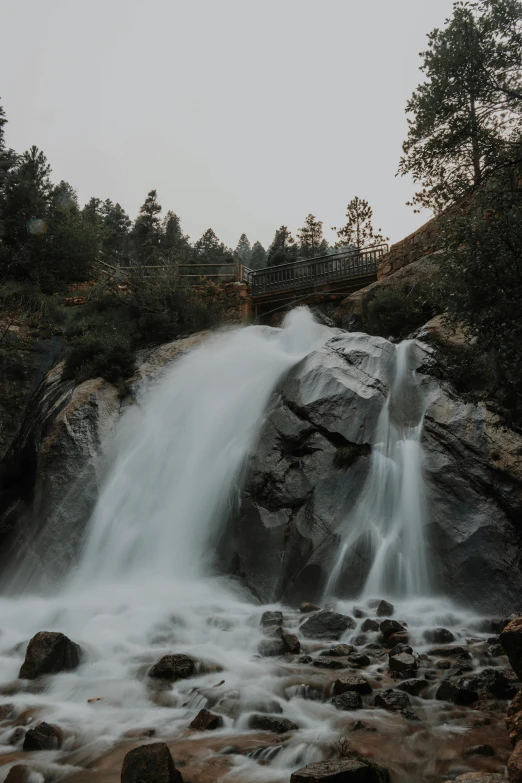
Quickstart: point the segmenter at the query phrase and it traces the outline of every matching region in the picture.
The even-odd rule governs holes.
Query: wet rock
[[[393,605],[385,600],[381,600],[378,605],[376,609],[376,617],[391,617],[394,613],[395,610]]]
[[[5,779],[4,783],[30,783],[31,775],[31,771],[29,767],[25,765],[15,764],[10,770],[6,778]]]
[[[311,764],[293,773],[290,779],[290,783],[389,783],[390,777],[386,769],[374,763],[370,763],[364,759],[342,758],[338,758]]]
[[[408,671],[413,671],[418,667],[415,658],[410,654],[403,652],[398,654],[394,655],[389,658],[389,666],[391,671],[400,673]]]
[[[398,712],[407,709],[411,704],[407,693],[392,689],[386,689],[376,693],[374,701],[374,705],[390,711],[394,711]]]
[[[376,728],[365,723],[361,721],[355,721],[350,728],[351,732],[361,731],[372,732],[376,732],[377,730]]]
[[[407,693],[413,696],[419,696],[420,694],[429,684],[428,680],[420,678],[416,679],[412,679],[406,680],[397,685],[398,689]]]
[[[500,657],[505,655],[505,653],[504,649],[500,643],[492,645],[489,648],[489,654],[493,657]]]
[[[332,670],[345,668],[345,665],[339,660],[334,658],[330,658],[326,656],[320,656],[314,660],[314,666],[321,668],[332,669]]]
[[[365,646],[366,650],[373,655],[379,656],[380,655],[384,655],[384,647],[380,644],[373,642],[375,643],[370,643]]]
[[[322,639],[330,639],[339,640],[346,630],[355,628],[355,621],[351,617],[329,611],[321,611],[308,619],[302,624],[300,630],[307,638]]]
[[[508,783],[504,775],[499,773],[479,772],[467,772],[450,781],[446,781],[445,783]]]
[[[388,655],[391,659],[391,657],[399,654],[404,653],[411,655],[413,654],[413,649],[407,644],[399,643],[389,651]]]
[[[368,642],[368,638],[366,634],[360,634],[353,638],[352,640],[354,644],[354,645],[359,647],[362,646]]]
[[[461,706],[468,706],[478,701],[478,693],[471,688],[467,686],[467,682],[459,681],[455,683],[450,680],[444,680],[440,685],[436,693],[435,698],[442,701],[449,701]]]
[[[299,725],[288,719],[270,715],[260,714],[252,714],[248,721],[248,728],[250,729],[262,731],[267,731],[279,734],[283,734],[291,731],[295,731],[299,729]]]
[[[428,655],[445,658],[453,658],[457,660],[470,660],[471,656],[470,652],[462,646],[440,646],[442,647],[433,648],[428,651]]]
[[[147,737],[152,737],[156,736],[156,730],[153,728],[139,728],[137,729],[132,729],[125,732],[123,736],[130,739],[137,739]]]
[[[333,657],[345,657],[355,651],[354,646],[349,644],[339,644],[325,650],[320,654]]]
[[[283,625],[267,625],[262,629],[264,634],[269,637],[276,638],[280,639],[283,633]]]
[[[387,619],[380,623],[379,629],[384,638],[387,639],[394,634],[400,633],[404,633],[405,631],[404,627],[398,622],[395,620]]]
[[[491,668],[486,668],[475,677],[470,679],[470,687],[478,691],[485,690],[496,698],[503,699],[512,698],[517,692],[511,681],[505,675],[502,671]]]
[[[10,717],[13,712],[15,708],[13,704],[3,704],[5,705],[0,705],[0,721],[6,720]]]
[[[508,777],[510,783],[522,783],[522,741],[519,741],[516,745],[507,763]]]
[[[334,682],[333,689],[334,695],[340,695],[352,691],[364,695],[372,692],[372,687],[366,678],[357,673],[351,673],[339,678]]]
[[[258,651],[261,656],[266,657],[272,657],[284,655],[288,650],[286,645],[282,638],[277,639],[265,639],[260,642],[258,646]]]
[[[304,655],[299,658],[298,662],[302,664],[310,664],[313,662],[313,658],[309,655]]]
[[[214,730],[223,727],[223,717],[216,715],[205,709],[202,709],[189,725],[189,728],[199,731]]]
[[[362,699],[359,693],[352,691],[346,691],[346,692],[331,699],[331,704],[339,710],[348,711],[356,710],[362,708]]]
[[[433,629],[427,630],[424,633],[424,638],[428,643],[432,644],[436,644],[440,645],[452,643],[455,639],[454,634],[450,631],[446,629],[442,628],[437,628]]]
[[[500,642],[509,660],[511,666],[521,680],[522,678],[522,617],[517,617],[509,622],[502,631],[499,636]]]
[[[30,641],[27,648],[25,659],[19,674],[19,679],[34,679],[42,675],[75,669],[80,664],[81,648],[62,633],[42,631],[36,634]]]
[[[473,746],[465,750],[464,756],[467,757],[474,755],[478,755],[482,756],[491,757],[496,755],[494,748],[492,746],[485,744]]]
[[[371,662],[369,656],[363,653],[354,652],[350,654],[347,658],[348,663],[356,668],[369,666]]]
[[[183,778],[180,772],[176,769],[168,746],[163,742],[139,746],[125,755],[121,772],[121,783],[183,783]]]
[[[362,609],[358,607],[354,607],[353,612],[353,616],[357,619],[362,619],[362,618],[366,617],[367,613]]]
[[[399,633],[395,633],[391,634],[388,638],[384,640],[384,645],[388,648],[393,648],[399,645],[408,645],[409,639],[409,635],[403,628],[403,631]]]
[[[299,611],[302,613],[309,613],[317,611],[320,611],[320,607],[317,606],[311,603],[305,602],[304,602],[300,604]]]
[[[513,699],[507,710],[506,722],[506,726],[508,730],[511,743],[513,745],[522,740],[522,691],[519,691]]]
[[[361,631],[365,633],[371,632],[375,632],[379,631],[379,624],[375,619],[368,618],[361,624]]]
[[[262,616],[260,623],[263,628],[267,628],[271,626],[275,626],[278,627],[283,625],[283,613],[280,611],[265,611]]]
[[[25,730],[21,727],[17,727],[12,733],[9,737],[8,742],[11,745],[18,745],[23,739],[25,735]]]
[[[27,731],[24,738],[23,749],[28,751],[49,750],[57,750],[61,745],[63,740],[63,736],[60,729],[43,721],[34,728]]]
[[[184,654],[174,654],[162,657],[149,671],[149,677],[174,681],[180,679],[184,679],[192,676],[196,671],[196,661],[192,658]]]
[[[295,634],[289,633],[282,633],[281,638],[282,642],[285,648],[285,652],[293,654],[299,654],[301,647],[300,642],[298,638]]]

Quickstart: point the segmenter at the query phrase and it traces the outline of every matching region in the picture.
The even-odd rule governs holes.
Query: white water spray
[[[369,472],[354,509],[344,523],[342,544],[326,588],[326,595],[334,593],[343,571],[349,569],[352,558],[359,557],[369,564],[368,574],[363,592],[365,596],[387,595],[409,597],[429,594],[430,582],[425,543],[425,529],[427,514],[422,467],[422,452],[420,443],[425,406],[412,364],[415,342],[405,341],[395,347],[395,372],[389,395],[379,417]]]

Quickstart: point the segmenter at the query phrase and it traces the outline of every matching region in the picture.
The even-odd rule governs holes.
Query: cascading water
[[[170,741],[176,760],[187,759],[187,779],[236,782],[287,783],[292,770],[330,756],[333,742],[359,718],[380,730],[366,735],[365,752],[385,763],[390,752],[401,783],[440,780],[426,774],[437,746],[447,751],[449,738],[460,738],[461,728],[450,729],[442,702],[428,701],[429,710],[414,706],[425,717],[414,727],[430,725],[431,745],[427,751],[398,717],[373,708],[372,694],[356,713],[338,711],[330,702],[332,672],[312,667],[292,656],[288,659],[259,657],[260,617],[266,607],[257,606],[232,581],[210,576],[212,556],[224,521],[235,500],[241,472],[279,378],[297,361],[326,342],[333,332],[315,323],[307,309],[291,313],[282,330],[255,326],[216,335],[175,363],[122,418],[114,449],[116,455],[90,523],[80,563],[57,594],[0,597],[0,705],[14,701],[17,720],[56,724],[65,732],[63,750],[29,754],[33,781],[120,781],[122,741],[125,749],[149,741],[138,733],[144,729]],[[391,393],[380,416],[370,472],[350,526],[339,560],[338,571],[347,563],[348,549],[365,543],[370,564],[366,593],[424,594],[428,588],[422,530],[424,507],[419,441],[424,407],[410,364],[411,343],[396,347],[396,372]],[[28,641],[38,630],[61,631],[82,646],[83,662],[77,669],[51,677],[41,686],[16,680]],[[481,636],[476,617],[441,599],[396,601],[396,616],[407,616],[411,641],[421,653],[427,649],[423,630],[445,624],[462,644],[470,633]],[[187,653],[202,663],[196,676],[164,686],[147,677],[150,666],[166,654]],[[300,729],[274,742],[273,736],[248,731],[249,715],[269,712],[296,722]],[[23,738],[13,739],[13,722],[0,722],[0,782],[18,759]],[[202,706],[220,713],[225,725],[211,737],[186,729]],[[325,644],[302,637],[299,612],[284,608],[284,627],[300,635],[306,652],[317,654]],[[375,688],[382,687],[382,661],[376,656],[363,672]],[[352,614],[353,602],[336,601],[336,611]],[[354,642],[361,630],[358,625],[341,640]],[[209,757],[216,770],[214,777],[203,777]],[[97,763],[102,756],[105,773],[98,777]]]
[[[422,470],[422,452],[420,443],[425,408],[413,363],[415,341],[405,341],[395,347],[395,361],[394,376],[387,399],[379,416],[369,472],[353,510],[343,524],[343,540],[325,592],[327,596],[333,595],[343,570],[350,568],[350,561],[358,556],[368,563],[368,574],[363,592],[364,596],[381,595],[411,597],[430,594],[430,581],[424,533],[427,519],[427,513]]]

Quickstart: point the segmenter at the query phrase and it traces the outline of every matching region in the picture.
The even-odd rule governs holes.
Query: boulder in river
[[[299,729],[299,726],[294,722],[289,719],[265,714],[252,714],[248,721],[248,728],[254,730],[267,731],[279,734],[283,734],[291,731],[295,731]]]
[[[278,627],[283,625],[283,613],[277,610],[275,611],[265,611],[262,616],[260,623],[263,628],[267,628],[271,626],[275,626]]]
[[[349,655],[355,651],[355,647],[350,644],[337,644],[332,647],[325,650],[320,654],[333,657],[345,657]]]
[[[320,611],[320,607],[319,607],[314,604],[307,602],[302,602],[299,607],[299,611],[302,613],[306,614],[307,613],[311,613],[316,611]]]
[[[313,661],[314,666],[321,668],[332,669],[330,670],[346,668],[345,666],[339,659],[327,657],[327,656],[322,655],[317,658]]]
[[[410,701],[408,696],[405,692],[392,689],[386,689],[377,692],[375,696],[374,703],[375,707],[380,707],[390,711],[401,711],[407,709],[410,705]]]
[[[375,620],[371,618],[366,618],[361,626],[361,631],[365,633],[370,632],[377,632],[379,629],[379,623]]]
[[[223,727],[223,719],[220,715],[216,715],[205,709],[202,709],[193,720],[188,727],[198,731],[215,730]]]
[[[390,779],[388,771],[384,768],[372,762],[368,762],[364,759],[344,758],[337,758],[326,761],[313,763],[293,773],[290,779],[290,783],[389,783]]]
[[[508,730],[511,743],[514,745],[518,742],[522,741],[522,691],[519,691],[515,696],[509,706],[507,711],[506,722],[506,726]]]
[[[504,672],[497,669],[487,668],[481,671],[477,676],[470,679],[470,686],[475,690],[485,690],[495,698],[504,699],[512,698],[517,693],[516,689],[510,680],[505,676]]]
[[[31,771],[29,767],[25,765],[17,764],[10,768],[8,775],[5,779],[4,783],[30,783],[31,777]]]
[[[407,671],[414,671],[417,667],[417,663],[414,656],[405,652],[402,652],[389,657],[389,667],[392,672],[403,673]]]
[[[295,654],[299,654],[301,649],[300,642],[296,634],[286,632],[281,635],[281,639],[286,653]]]
[[[381,600],[378,605],[376,609],[376,613],[377,617],[391,617],[394,613],[395,610],[392,604],[385,600]]]
[[[138,746],[125,755],[121,773],[121,783],[183,783],[183,778],[180,772],[176,769],[168,746],[162,742]]]
[[[184,679],[193,675],[196,670],[196,661],[192,658],[184,654],[174,654],[162,657],[149,671],[149,677],[174,681],[180,679]]]
[[[454,634],[450,631],[444,628],[440,627],[433,629],[429,629],[424,632],[424,638],[428,643],[440,645],[452,643],[455,639]]]
[[[472,687],[468,687],[469,681],[461,680],[455,682],[451,680],[444,680],[439,686],[435,696],[436,700],[449,701],[461,706],[468,706],[478,701],[479,695]]]
[[[352,652],[347,658],[348,663],[352,666],[357,668],[369,666],[371,662],[369,656],[364,653],[356,652]]]
[[[522,679],[522,617],[516,617],[509,622],[500,634],[500,641],[512,667],[520,679]]]
[[[328,639],[337,640],[341,638],[345,631],[355,628],[355,622],[352,617],[329,611],[321,611],[308,619],[301,625],[300,629],[302,634],[309,638],[320,639]]]
[[[507,766],[509,783],[522,783],[522,741],[519,741],[516,745],[511,755],[508,760]]]
[[[415,678],[413,679],[406,680],[397,685],[398,689],[407,693],[413,696],[418,696],[427,688],[429,684],[428,680],[420,678]]]
[[[333,687],[333,693],[337,696],[349,691],[353,691],[363,695],[368,694],[372,692],[372,687],[366,678],[358,673],[349,673],[335,680]]]
[[[79,646],[62,633],[42,631],[36,634],[30,641],[27,648],[24,662],[20,668],[19,679],[34,679],[42,675],[56,673],[76,669],[80,662],[81,650]]]
[[[331,700],[331,704],[340,710],[349,711],[360,709],[362,706],[362,699],[359,693],[352,691],[347,691],[340,695],[334,696]]]
[[[262,639],[258,646],[258,651],[261,656],[266,657],[274,657],[283,655],[288,651],[287,647],[282,638],[275,638],[273,639]]]
[[[41,722],[35,727],[26,732],[23,745],[23,749],[27,751],[52,750],[56,750],[61,746],[63,739],[63,735],[61,731],[58,727],[49,724],[45,722]]]
[[[405,631],[404,627],[400,623],[395,620],[390,619],[386,619],[380,623],[379,628],[384,639],[388,639],[390,637],[394,634],[400,633],[404,633]]]
[[[453,658],[457,660],[470,660],[471,656],[470,651],[461,646],[443,646],[431,649],[427,652],[429,656],[449,658]]]

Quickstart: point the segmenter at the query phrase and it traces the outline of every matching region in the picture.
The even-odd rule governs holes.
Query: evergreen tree
[[[250,268],[255,270],[265,268],[267,265],[267,253],[262,244],[257,240],[252,247],[251,255],[249,264]]]
[[[109,263],[127,266],[130,262],[130,236],[131,220],[119,203],[114,204],[109,198],[101,206],[101,214],[103,223],[102,244],[102,248],[104,259]]]
[[[194,245],[194,253],[195,261],[201,264],[228,264],[233,262],[233,253],[225,244],[221,242],[213,230],[210,228],[205,231],[201,237]]]
[[[133,229],[134,250],[137,264],[146,265],[154,265],[160,261],[162,238],[162,227],[160,217],[162,206],[158,203],[156,190],[150,190],[144,203],[141,207]]]
[[[329,244],[323,236],[323,225],[322,221],[318,221],[311,213],[306,218],[304,226],[297,232],[299,243],[299,253],[302,258],[311,258],[325,254]]]
[[[383,237],[379,228],[376,233],[372,225],[373,211],[368,202],[356,196],[348,205],[346,213],[347,221],[344,226],[339,229],[335,227],[331,229],[337,231],[338,240],[335,247],[350,247],[360,249],[387,241],[387,238]]]
[[[427,207],[440,211],[482,183],[490,172],[505,164],[517,148],[511,144],[520,134],[522,103],[522,3],[518,0],[485,0],[474,2],[454,2],[453,15],[442,29],[435,29],[428,35],[428,49],[420,55],[424,58],[421,68],[425,76],[423,83],[416,89],[407,105],[409,129],[399,167],[399,174],[410,174],[422,187],[411,202],[419,207]]]
[[[298,257],[298,248],[295,241],[287,227],[283,225],[276,230],[274,238],[268,250],[267,258],[268,262],[268,266],[276,266],[294,262]]]
[[[250,265],[252,250],[251,244],[246,235],[243,233],[240,238],[234,252],[234,256],[237,262],[246,266],[250,267]]]
[[[179,217],[173,212],[169,210],[164,217],[162,227],[162,241],[161,245],[166,263],[188,263],[190,259],[190,245],[188,235],[183,234]]]

